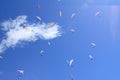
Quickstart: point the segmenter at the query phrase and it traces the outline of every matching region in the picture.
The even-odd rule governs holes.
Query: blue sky
[[[106,1],[100,0],[62,0],[59,2],[56,0],[18,0],[1,0],[0,3],[0,43],[1,45],[3,40],[7,40],[3,45],[5,50],[0,50],[1,51],[0,55],[3,56],[3,59],[0,59],[0,80],[17,80],[17,76],[18,74],[17,70],[24,70],[24,74],[22,76],[20,80],[71,80],[69,75],[73,73],[74,80],[119,80],[120,68],[119,70],[120,65],[119,61],[120,53],[120,48],[119,50],[120,44],[120,23],[119,25],[120,17],[120,5],[119,7],[120,1],[118,0],[104,0]],[[28,40],[30,36],[22,36],[20,37],[13,34],[10,30],[13,30],[17,35],[19,30],[20,31],[25,28],[19,25],[13,25],[12,21],[16,20],[20,16],[26,17],[28,29],[33,29],[31,30],[35,32],[37,27],[38,32],[33,33],[32,40]],[[7,26],[8,30],[3,30],[6,25],[1,25],[7,21],[9,21],[12,26]],[[72,66],[73,67],[69,67],[66,60],[74,59]],[[96,47],[94,49],[91,45],[91,41],[96,43]],[[56,24],[52,27],[49,27],[49,22],[53,22]],[[40,50],[44,50],[45,52],[43,56],[40,55]],[[40,16],[42,21],[36,20],[36,16]],[[89,60],[89,54],[93,55],[93,60]],[[62,11],[62,17],[59,16],[59,11]],[[40,33],[39,29],[40,30],[44,30],[47,32]],[[74,12],[76,14],[72,19],[71,16]],[[12,43],[6,38],[12,38]],[[40,8],[38,11],[37,5],[40,4]],[[15,44],[16,39],[18,39],[18,44]],[[18,24],[20,20],[24,20],[20,18],[16,24]],[[52,44],[48,46],[48,40]],[[49,35],[48,34],[55,32],[53,35]],[[70,31],[73,28],[75,32]],[[95,15],[98,11],[98,13],[95,17]],[[24,33],[18,33],[22,35]],[[7,33],[10,36],[6,36]],[[24,34],[29,34],[28,32]],[[34,26],[31,24],[35,24]],[[43,26],[43,28],[39,27]],[[16,31],[16,27],[18,27],[17,29]],[[57,34],[60,33],[60,37],[59,34]],[[44,35],[47,34],[47,35],[49,36]]]

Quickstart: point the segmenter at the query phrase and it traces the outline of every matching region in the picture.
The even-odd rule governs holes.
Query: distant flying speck
[[[30,31],[31,30],[27,27],[24,28],[26,32]]]
[[[102,11],[97,11],[95,14],[95,16],[98,16],[101,12]]]
[[[89,53],[89,57],[92,61],[93,60],[93,56],[90,54]]]
[[[70,29],[71,32],[75,32],[75,30],[74,29]]]
[[[39,11],[40,9],[40,4],[38,2],[37,7]]]
[[[17,76],[17,80],[21,80],[22,77],[24,73],[24,70],[17,70],[18,74]]]
[[[74,13],[72,13],[71,18],[72,18],[77,14]]]
[[[0,56],[0,59],[3,59],[3,56]]]
[[[19,74],[23,75],[24,74],[24,70],[16,70],[20,73]]]
[[[60,18],[62,15],[62,11],[59,12]]]
[[[92,41],[91,45],[94,49],[96,46],[97,45],[93,42]]]
[[[40,50],[41,57],[44,53],[46,52],[44,50]]]
[[[51,44],[49,41],[48,43],[49,47]]]
[[[74,59],[69,60],[71,61],[67,60],[68,65],[71,67],[73,62],[74,62]]]
[[[37,19],[41,21],[41,18],[38,16],[36,16]]]
[[[51,22],[50,25],[52,27],[56,24],[53,22]]]
[[[58,0],[59,3],[61,0]]]
[[[71,72],[69,75],[71,79],[72,80],[74,80],[74,76]]]

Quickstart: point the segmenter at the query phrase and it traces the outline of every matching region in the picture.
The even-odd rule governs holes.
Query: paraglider
[[[71,67],[74,61],[74,59],[69,60],[71,61],[67,60],[67,62],[69,67]]]
[[[96,46],[97,45],[93,42],[92,41],[91,45],[94,49]]]

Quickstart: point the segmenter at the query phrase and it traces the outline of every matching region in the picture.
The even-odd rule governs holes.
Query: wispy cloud
[[[61,36],[60,27],[59,25],[55,24],[52,26],[50,26],[50,23],[38,23],[40,22],[36,23],[38,22],[34,23],[31,23],[27,21],[27,16],[23,15],[24,16],[18,16],[16,19],[12,20],[12,19],[5,21],[1,23],[2,29],[0,30],[2,30],[6,33],[4,34],[5,36],[2,40],[0,44],[0,53],[4,52],[7,48],[14,47],[18,44],[20,44],[25,41],[31,42],[29,41],[33,42],[39,39],[44,39],[44,40],[48,39],[52,39],[57,37],[60,36]]]

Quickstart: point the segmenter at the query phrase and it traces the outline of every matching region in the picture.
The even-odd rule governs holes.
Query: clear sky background
[[[71,80],[70,76],[68,75],[73,74],[73,76],[74,80],[120,80],[120,62],[119,64],[120,58],[120,22],[120,5],[119,7],[120,1],[118,0],[65,0],[61,0],[60,2],[56,0],[1,0],[0,3],[0,23],[10,19],[15,19],[17,16],[26,15],[28,16],[27,20],[30,22],[40,22],[36,19],[36,15],[40,16],[42,20],[41,21],[46,23],[53,22],[57,23],[61,28],[60,29],[61,33],[62,36],[54,38],[49,40],[39,39],[37,41],[33,42],[25,42],[15,46],[15,47],[11,48],[7,48],[4,52],[0,53],[1,56],[3,56],[3,59],[0,59],[0,80],[17,80],[17,74],[18,76],[17,70],[22,69],[20,70],[24,70],[24,76],[23,74],[20,80]],[[75,59],[72,65],[72,67],[69,67],[66,61],[71,59]],[[4,37],[5,32],[2,30],[0,30],[0,43]],[[91,45],[91,41],[96,43],[96,47],[94,49]],[[42,48],[45,52],[43,56],[40,55],[40,51]],[[89,54],[93,55],[93,60],[89,60]],[[74,12],[76,14],[71,20],[71,16]],[[59,11],[62,11],[62,15],[60,18],[59,14]],[[38,11],[37,5],[40,4],[40,8]],[[76,32],[71,32],[70,29],[74,29],[75,31]],[[98,12],[100,13],[96,16],[94,15]],[[49,47],[48,42],[48,40],[51,44]]]

